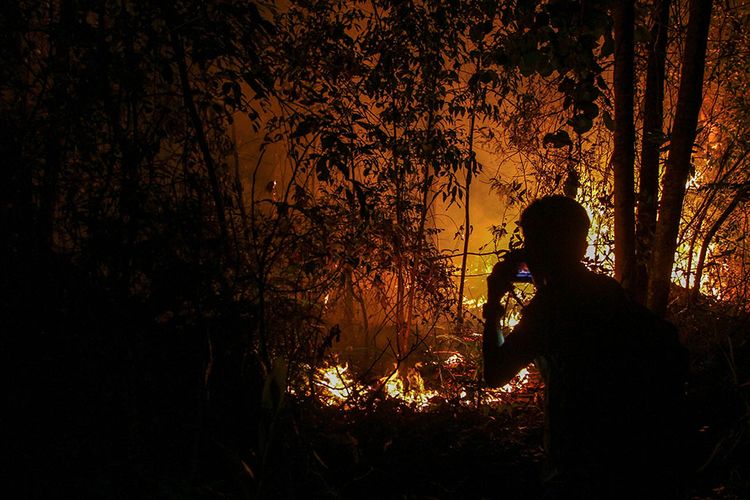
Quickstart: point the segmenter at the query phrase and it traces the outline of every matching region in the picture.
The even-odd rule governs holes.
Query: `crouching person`
[[[605,499],[682,498],[684,494],[680,445],[682,430],[682,400],[686,363],[685,350],[680,346],[673,326],[628,298],[622,287],[612,278],[591,272],[582,264],[590,222],[584,208],[572,199],[561,196],[549,196],[535,201],[523,212],[520,223],[524,238],[524,250],[510,252],[494,268],[488,279],[488,301],[484,308],[485,325],[483,339],[484,376],[487,384],[494,387],[503,386],[533,360],[541,372],[545,383],[545,445],[548,463],[545,475],[546,498]],[[536,289],[535,295],[523,311],[521,321],[505,339],[498,326],[503,313],[501,298],[510,291],[521,263],[527,266]]]

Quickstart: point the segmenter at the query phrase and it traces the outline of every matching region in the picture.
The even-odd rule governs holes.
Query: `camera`
[[[520,249],[516,249],[509,252],[506,257],[507,260],[515,265],[515,273],[512,279],[512,282],[517,283],[532,283],[532,276],[526,263],[524,250]]]
[[[522,261],[518,263],[517,269],[513,279],[513,283],[532,283],[532,276],[530,272],[526,263]]]

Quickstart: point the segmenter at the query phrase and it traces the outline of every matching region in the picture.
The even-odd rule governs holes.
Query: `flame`
[[[427,389],[423,379],[418,370],[419,365],[403,373],[394,366],[392,373],[381,378],[374,385],[365,385],[358,382],[350,374],[348,363],[342,364],[331,363],[318,369],[314,374],[313,381],[317,389],[316,394],[319,401],[326,406],[336,406],[350,409],[352,398],[381,391],[386,398],[400,401],[420,410],[425,410],[433,403],[433,399],[441,395],[441,391]],[[483,390],[480,397],[484,404],[505,403],[512,394],[522,392],[531,384],[533,377],[528,367],[521,370],[517,376],[503,387]],[[455,388],[461,405],[469,406],[474,404],[475,389],[467,386]],[[455,353],[443,362],[447,368],[455,369],[464,364],[466,360],[461,354]]]
[[[516,391],[529,383],[530,379],[530,373],[527,366],[521,370],[509,383],[499,388],[498,392],[509,393]]]
[[[529,366],[521,370],[510,382],[503,386],[498,388],[485,388],[479,394],[467,388],[461,388],[459,395],[460,404],[464,406],[473,406],[476,402],[474,395],[478,396],[480,400],[483,404],[505,404],[518,398],[527,400],[534,400],[536,391],[529,390],[539,386],[538,382]]]
[[[416,369],[410,369],[406,375],[405,381],[398,369],[394,368],[393,372],[390,376],[383,377],[380,381],[383,385],[383,389],[386,395],[391,398],[398,399],[419,408],[424,408],[428,406],[431,399],[439,394],[437,391],[425,389],[424,380]]]
[[[374,392],[374,388],[365,386],[358,383],[348,374],[349,368],[347,363],[342,365],[334,364],[321,367],[316,372],[314,378],[315,385],[319,388],[318,397],[321,402],[328,406],[344,405],[352,396],[368,392]],[[416,369],[409,370],[404,378],[395,367],[393,373],[380,379],[379,384],[387,397],[399,400],[422,409],[429,405],[430,399],[438,395],[438,391],[425,389],[424,380]]]
[[[468,308],[478,308],[487,300],[483,297],[477,298],[474,298],[464,297],[462,301],[464,306]]]
[[[504,325],[510,328],[513,328],[520,322],[521,318],[521,311],[518,309],[513,309],[504,319]]]
[[[348,363],[343,365],[331,365],[322,367],[315,372],[314,383],[320,388],[319,395],[321,401],[328,406],[339,404],[348,400],[354,393],[359,392],[361,388],[347,373],[349,368]]]
[[[696,190],[700,188],[702,184],[702,172],[696,171],[691,175],[690,175],[686,182],[685,186],[686,190]]]
[[[446,366],[451,367],[456,367],[462,363],[464,362],[464,357],[459,353],[453,353],[452,355],[447,358],[444,362]]]
[[[498,388],[485,390],[482,395],[483,402],[487,404],[507,402],[510,396],[525,393],[532,384],[532,376],[528,366],[519,372],[510,382],[503,386]]]

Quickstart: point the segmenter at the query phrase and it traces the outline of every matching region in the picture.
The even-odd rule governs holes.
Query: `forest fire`
[[[626,413],[665,410],[658,420],[671,426],[641,436],[667,435],[690,424],[685,442],[698,475],[691,498],[750,498],[750,2],[709,0],[598,1],[184,0],[178,2],[6,0],[2,13],[2,332],[10,353],[8,404],[34,432],[15,431],[8,452],[22,497],[207,498],[507,498],[541,497],[543,418],[562,409],[539,404],[543,394],[573,413],[560,417],[572,434],[551,441],[584,445],[577,432],[594,428],[576,414],[576,393],[593,403],[623,403],[616,420],[619,446],[646,416]],[[582,226],[552,204],[537,238],[523,213],[539,199],[565,199],[586,210],[590,220],[584,270]],[[525,249],[536,283],[523,276],[491,290],[493,268],[510,251]],[[579,411],[592,421],[604,413]],[[609,444],[602,433],[587,441]]]

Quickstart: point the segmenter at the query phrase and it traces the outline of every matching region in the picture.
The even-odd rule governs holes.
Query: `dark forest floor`
[[[306,476],[298,479],[290,490],[275,492],[281,496],[303,496],[305,492],[314,498],[387,498],[420,499],[440,498],[465,499],[492,498],[534,498],[538,496],[542,459],[542,417],[540,407],[531,405],[504,406],[502,411],[445,406],[421,413],[396,404],[383,406],[368,414],[356,412],[346,413],[328,407],[320,415],[308,417],[305,432],[311,437],[309,445],[320,461]]]
[[[188,476],[154,474],[154,468],[136,464],[101,464],[110,471],[105,475],[82,471],[88,478],[71,487],[69,477],[57,484],[68,489],[51,489],[38,498],[87,498],[118,499],[147,498],[176,500],[263,499],[367,499],[422,500],[539,499],[543,491],[540,479],[543,469],[542,432],[542,413],[538,404],[508,405],[479,408],[456,407],[446,404],[422,412],[399,404],[385,402],[370,411],[321,407],[310,402],[298,402],[291,405],[294,409],[279,421],[275,441],[269,450],[265,470],[255,467],[244,471],[216,449],[202,456],[198,469]],[[689,490],[691,500],[736,500],[748,498],[748,448],[746,439],[727,453],[727,445],[714,465],[690,478]],[[706,437],[709,433],[696,430],[697,458],[705,460],[716,443],[713,435],[699,443],[699,435]],[[38,476],[37,481],[50,479]]]
[[[300,427],[293,427],[294,438],[285,440],[276,450],[261,496],[265,498],[374,499],[535,499],[542,495],[541,477],[543,469],[543,421],[541,403],[537,402],[510,403],[491,407],[470,408],[445,405],[421,412],[394,403],[384,404],[370,411],[300,406],[298,412]],[[733,499],[748,498],[740,472],[745,466],[734,456],[689,477],[690,497],[694,499]],[[696,428],[694,435],[694,462],[702,462],[710,455],[714,438]]]
[[[82,365],[76,378],[67,371],[51,371],[68,375],[45,378],[47,393],[28,392],[39,408],[25,424],[34,429],[26,433],[16,432],[18,453],[7,453],[11,460],[32,466],[29,474],[15,478],[16,486],[45,494],[15,498],[198,499],[395,499],[404,500],[455,499],[532,499],[541,496],[543,423],[540,388],[530,387],[525,394],[514,394],[503,404],[465,406],[455,401],[437,403],[422,411],[388,399],[349,409],[323,406],[311,398],[289,397],[270,426],[237,418],[237,426],[229,427],[221,420],[203,440],[195,441],[199,422],[181,407],[179,387],[172,378],[143,378],[154,393],[140,409],[150,412],[140,418],[126,398],[112,396],[108,390],[116,385],[120,371],[98,358],[78,356],[74,360],[91,359],[103,365]],[[750,499],[750,385],[750,347],[748,321],[729,321],[707,309],[702,316],[682,314],[682,330],[693,360],[688,390],[691,462],[695,471],[688,480],[691,499]],[[270,442],[265,453],[251,453],[241,442]],[[41,394],[56,394],[57,405],[48,402]],[[154,367],[170,366],[157,357]],[[44,450],[37,457],[28,450]]]
[[[273,437],[264,460],[256,454],[243,459],[246,469],[236,455],[216,446],[206,446],[188,475],[162,473],[165,463],[148,465],[135,457],[133,463],[103,463],[85,473],[88,479],[77,482],[71,491],[37,498],[151,498],[180,500],[197,499],[392,499],[407,500],[452,499],[536,499],[542,494],[541,476],[543,469],[543,419],[540,398],[526,395],[501,404],[469,407],[450,402],[439,403],[421,411],[391,400],[380,401],[369,409],[326,407],[310,399],[289,400],[274,425]],[[695,407],[703,410],[692,418],[692,460],[696,470],[717,450],[709,466],[689,477],[690,498],[724,500],[750,498],[750,443],[746,419],[722,421],[705,410],[724,416],[721,405],[710,406],[700,399],[704,393],[695,393]],[[707,390],[705,394],[717,402],[716,393]],[[70,469],[70,464],[60,463],[57,468]]]

